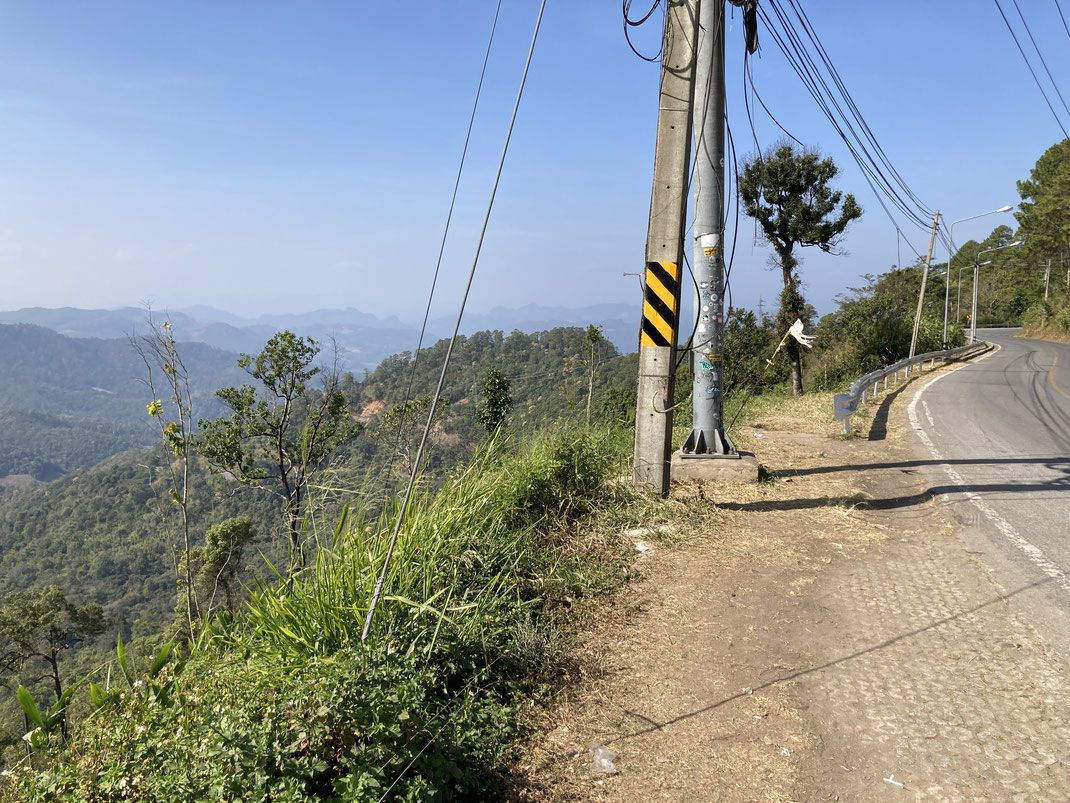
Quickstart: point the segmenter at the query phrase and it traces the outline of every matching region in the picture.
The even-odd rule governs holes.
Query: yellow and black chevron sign
[[[642,327],[640,338],[640,346],[673,346],[677,327],[677,315],[679,299],[679,266],[671,262],[648,262],[646,266]]]

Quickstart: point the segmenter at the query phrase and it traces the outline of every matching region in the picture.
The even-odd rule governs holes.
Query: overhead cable
[[[510,121],[472,263],[454,328],[444,360],[427,419],[410,475],[407,489],[400,508],[381,571],[375,585],[365,619],[361,640],[365,641],[369,635],[376,607],[380,598],[392,557],[419,472],[450,362],[453,350],[457,340],[464,311],[471,290],[481,251],[486,235],[490,218],[531,64],[547,0],[542,0]]]
[[[493,20],[480,75],[477,86],[453,189],[450,204],[443,231],[439,250],[417,346],[415,350],[404,400],[405,405],[410,401],[415,377],[420,359],[422,345],[425,335],[448,236],[470,141],[496,30],[502,3],[498,0]],[[404,422],[399,420],[395,443],[395,450],[400,440]]]
[[[1036,84],[1065,138],[1068,136],[1066,129],[1063,124],[1035,72],[1014,30],[1006,16],[998,0],[994,0],[1002,18],[1031,74]]]

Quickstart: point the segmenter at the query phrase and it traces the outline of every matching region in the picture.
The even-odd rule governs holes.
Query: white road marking
[[[1055,581],[1064,592],[1070,594],[1070,579],[1062,569],[1046,557],[1042,551],[1018,533],[1013,526],[995,511],[981,495],[975,492],[963,490],[961,494],[976,506],[979,510],[1011,544],[1024,554],[1041,572]],[[916,392],[908,406],[908,416],[912,426],[935,460],[942,463],[942,467],[955,485],[962,486],[966,484],[964,478],[952,465],[942,462],[944,458],[940,455],[928,433],[921,427],[917,413],[917,405],[923,392],[938,381],[965,366],[964,364],[948,372],[932,379],[924,385]],[[977,360],[985,359],[995,352],[993,351]],[[922,402],[928,414],[927,404]]]
[[[928,405],[926,401],[922,400],[922,405],[926,418],[928,421],[931,428],[935,430],[936,426]]]

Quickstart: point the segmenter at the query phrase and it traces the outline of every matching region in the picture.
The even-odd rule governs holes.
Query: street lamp
[[[989,249],[982,250],[975,255],[974,266],[974,273],[972,293],[971,322],[970,343],[976,342],[977,307],[978,299],[978,289],[979,267],[983,264],[989,264],[988,262],[982,263],[979,261],[982,254],[1011,247],[1022,245],[1022,240],[1017,240],[1006,245],[994,247]]]
[[[957,274],[957,289],[956,312],[955,321],[957,325],[961,319],[961,273],[965,266],[961,264]],[[993,264],[991,260],[986,261],[978,264],[975,257],[975,267],[985,266]]]
[[[945,302],[943,332],[943,348],[947,349],[947,333],[950,290],[950,265],[953,254],[953,228],[958,223],[993,214],[999,213],[1003,213],[1011,211],[1012,207],[1008,205],[995,210],[975,215],[952,222],[949,228],[948,253],[949,253],[945,292]]]

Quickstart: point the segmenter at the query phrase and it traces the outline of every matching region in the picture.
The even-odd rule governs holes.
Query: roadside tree
[[[778,330],[783,333],[797,319],[804,319],[806,303],[801,293],[796,248],[814,246],[827,253],[836,253],[846,227],[863,213],[852,194],[845,195],[829,185],[839,171],[831,158],[824,158],[815,150],[798,150],[790,144],[782,142],[748,161],[739,180],[739,189],[746,213],[757,221],[765,238],[775,252],[774,263],[781,269],[783,282],[777,321]],[[796,396],[803,393],[800,347],[789,337],[786,348],[791,366],[792,387]]]
[[[321,350],[317,342],[285,330],[273,336],[257,356],[242,354],[237,363],[261,384],[224,388],[215,393],[231,410],[229,417],[200,421],[196,447],[214,470],[228,473],[245,485],[266,490],[281,499],[286,532],[289,540],[289,567],[292,572],[306,563],[301,536],[301,523],[309,480],[323,468],[334,451],[360,433],[362,426],[350,414],[337,370],[324,371],[312,364]]]

